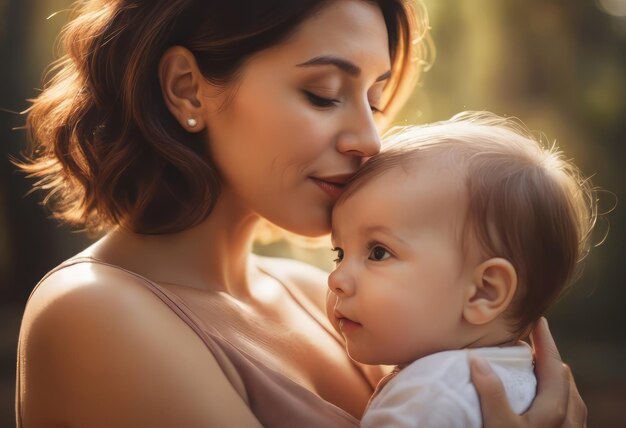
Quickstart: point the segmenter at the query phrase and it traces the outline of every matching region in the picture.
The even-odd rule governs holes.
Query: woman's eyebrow
[[[353,77],[357,77],[361,74],[361,70],[358,66],[346,59],[329,55],[324,55],[315,57],[303,63],[297,65],[297,67],[323,66],[332,65],[347,73],[349,75]],[[375,82],[378,82],[389,79],[391,75],[391,71],[389,70],[378,77]]]

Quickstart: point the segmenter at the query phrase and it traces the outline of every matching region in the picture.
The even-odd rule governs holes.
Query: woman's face
[[[378,152],[380,147],[376,118],[383,90],[391,68],[386,26],[379,7],[361,0],[335,0],[300,25],[288,40],[251,57],[242,68],[240,77],[220,95],[214,105],[223,105],[206,113],[207,134],[210,152],[223,177],[223,192],[229,193],[247,209],[292,232],[312,236],[328,233],[330,229],[330,211],[343,183],[360,166],[362,159]]]

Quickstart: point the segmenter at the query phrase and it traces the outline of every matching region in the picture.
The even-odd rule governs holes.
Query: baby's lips
[[[340,321],[343,319],[353,322],[353,323],[360,324],[360,323],[346,316],[340,311],[336,308],[335,308],[333,314],[336,320]]]
[[[334,309],[333,316],[338,320],[342,318],[347,318],[335,307]]]

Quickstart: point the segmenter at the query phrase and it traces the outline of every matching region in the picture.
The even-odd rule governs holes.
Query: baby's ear
[[[472,276],[472,282],[467,294],[463,314],[464,319],[471,324],[478,325],[485,324],[493,320],[504,311],[508,307],[514,296],[517,288],[517,276],[516,271],[512,264],[507,260],[502,258],[492,258],[477,266],[474,270]]]

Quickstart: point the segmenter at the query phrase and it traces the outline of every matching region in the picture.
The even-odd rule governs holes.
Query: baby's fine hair
[[[577,167],[565,158],[555,145],[545,146],[540,135],[532,133],[517,119],[505,118],[486,112],[463,112],[446,121],[420,126],[399,127],[391,130],[384,138],[383,151],[367,161],[350,182],[336,204],[340,204],[373,178],[398,166],[407,169],[423,156],[444,155],[450,160],[450,172],[460,174],[464,183],[468,198],[467,214],[463,240],[470,235],[478,245],[484,258],[501,257],[510,261],[515,268],[518,278],[518,287],[513,303],[507,313],[518,336],[524,336],[534,321],[540,317],[578,273],[580,264],[590,249],[590,235],[597,217],[596,193],[588,179],[584,178]]]

